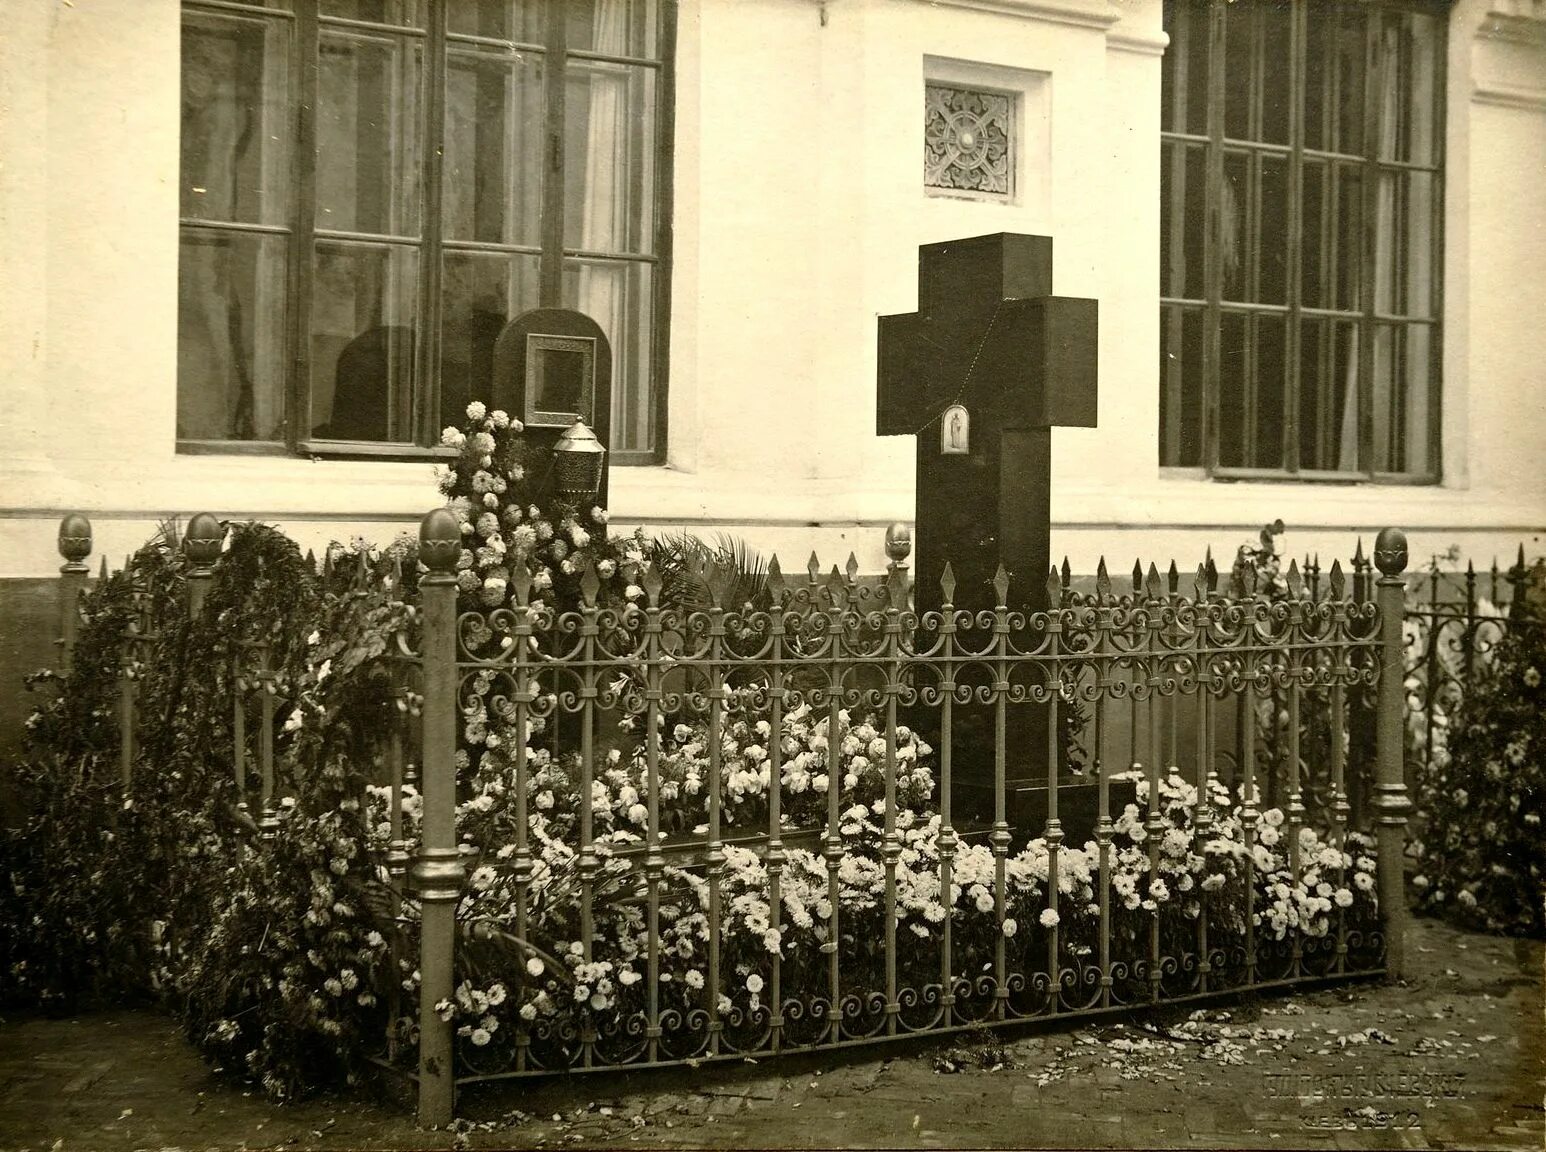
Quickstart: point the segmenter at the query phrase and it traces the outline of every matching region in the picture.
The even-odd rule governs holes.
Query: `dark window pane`
[[[1290,142],[1290,123],[1293,87],[1293,70],[1289,62],[1293,35],[1293,23],[1291,8],[1285,3],[1259,3],[1258,7],[1263,41],[1262,67],[1259,82],[1261,86],[1261,118],[1256,139],[1264,142],[1287,146]]]
[[[443,196],[444,200],[443,233],[446,239],[533,245],[541,245],[545,99],[542,56],[459,50],[451,52],[448,64],[445,128]]]
[[[539,258],[534,255],[448,251],[443,256],[441,356],[441,407],[436,428],[463,423],[465,405],[474,398],[516,415],[520,411],[509,379],[494,372],[494,351],[497,338],[507,324],[521,314],[539,306]]]
[[[279,441],[284,438],[285,404],[284,323],[286,299],[288,237],[187,227],[183,230],[179,256],[178,385],[177,437],[184,439]]]
[[[1314,318],[1301,320],[1300,327],[1299,367],[1297,382],[1297,400],[1298,466],[1302,469],[1325,469],[1331,454],[1327,443],[1330,431],[1334,424],[1330,417],[1327,389],[1329,374],[1325,358],[1330,349],[1327,340],[1329,321]]]
[[[1202,208],[1204,201],[1206,166],[1204,145],[1162,144],[1161,201],[1161,295],[1201,299],[1204,293],[1204,224]]]
[[[1330,260],[1329,247],[1331,218],[1326,206],[1329,198],[1330,167],[1328,163],[1306,158],[1302,168],[1301,228],[1301,301],[1306,306],[1316,308],[1329,306],[1327,288]]]
[[[418,251],[410,246],[318,242],[313,263],[313,303],[310,330],[311,368],[311,434],[320,438],[370,441],[411,442],[413,438],[413,405]]]
[[[1251,359],[1248,338],[1248,318],[1238,313],[1226,313],[1221,317],[1218,392],[1219,425],[1218,430],[1218,464],[1225,467],[1248,467],[1246,424],[1251,373]]]
[[[1229,150],[1224,157],[1224,179],[1220,189],[1220,231],[1216,241],[1219,246],[1223,277],[1222,296],[1225,300],[1242,301],[1250,300],[1249,285],[1251,276],[1250,241],[1254,202],[1250,154]]]
[[[1256,106],[1259,89],[1259,80],[1253,67],[1256,55],[1257,19],[1257,5],[1236,3],[1225,7],[1224,92],[1224,131],[1227,138],[1242,140],[1256,140]]]
[[[1434,175],[1427,173],[1404,171],[1382,171],[1378,174],[1376,199],[1375,308],[1379,314],[1427,317],[1432,315],[1436,257]]]
[[[563,6],[567,18],[566,35],[568,49],[619,55],[654,58],[658,56],[659,0],[566,0]]]
[[[422,47],[418,40],[391,35],[372,35],[324,30],[320,36],[317,121],[316,224],[319,229],[410,236],[419,234],[420,190],[420,159],[419,136]]]
[[[1252,447],[1250,466],[1260,468],[1284,468],[1285,398],[1287,356],[1284,319],[1276,314],[1254,317],[1254,410],[1252,414]]]
[[[1333,468],[1344,471],[1366,471],[1367,464],[1363,457],[1359,420],[1359,341],[1358,326],[1351,322],[1335,322],[1332,327],[1332,348],[1329,360],[1331,373],[1330,388],[1332,398],[1327,411],[1328,418],[1335,422],[1332,432],[1334,457]]]
[[[427,7],[427,0],[319,0],[318,9],[319,16],[357,20],[408,27],[423,28]],[[450,0],[453,8],[467,0]]]
[[[279,225],[287,224],[290,176],[289,82],[292,21],[189,12],[182,23],[182,79],[180,213],[185,218]]]
[[[1355,155],[1363,153],[1364,143],[1364,82],[1367,71],[1366,44],[1367,17],[1359,8],[1339,5],[1334,16],[1327,17],[1335,23],[1335,40],[1332,46],[1333,51],[1330,102],[1330,145],[1333,150]]]
[[[541,43],[544,37],[543,0],[455,0],[447,9],[448,32],[454,35],[472,35],[531,44]]]
[[[1414,13],[1385,12],[1376,25],[1378,69],[1373,78],[1379,134],[1376,144],[1378,158],[1421,164],[1436,164],[1438,149],[1436,86],[1438,82],[1440,34],[1434,19]]]
[[[1375,471],[1428,475],[1435,472],[1430,450],[1433,432],[1430,394],[1433,350],[1431,329],[1426,325],[1375,325],[1373,373],[1372,371],[1374,462]]]
[[[585,313],[599,324],[611,344],[613,367],[610,447],[619,450],[649,450],[654,448],[654,407],[651,399],[650,376],[653,347],[654,267],[638,261],[565,260],[563,282],[563,306]]]
[[[1332,188],[1333,199],[1329,209],[1334,224],[1329,275],[1333,285],[1332,306],[1344,311],[1361,311],[1363,306],[1361,295],[1363,275],[1363,174],[1360,167],[1350,164],[1336,164]]]
[[[649,254],[654,250],[655,126],[656,72],[651,68],[570,60],[566,75],[565,118],[565,247],[593,251]]]
[[[1288,300],[1288,251],[1291,240],[1289,228],[1290,196],[1287,158],[1265,154],[1259,157],[1260,188],[1253,230],[1258,264],[1257,289],[1254,299],[1262,303],[1286,304]]]
[[[1161,347],[1160,462],[1162,466],[1194,467],[1202,465],[1202,424],[1204,385],[1203,362],[1203,314],[1201,309],[1168,305],[1161,308]]]

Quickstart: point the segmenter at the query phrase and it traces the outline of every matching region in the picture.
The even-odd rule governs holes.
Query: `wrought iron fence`
[[[1432,769],[1445,752],[1445,733],[1467,696],[1476,689],[1492,665],[1494,651],[1507,633],[1520,626],[1516,611],[1529,572],[1522,543],[1513,566],[1503,571],[1495,560],[1487,571],[1479,573],[1471,563],[1464,572],[1442,569],[1438,556],[1432,559],[1425,572],[1414,574],[1405,609],[1409,744],[1412,756],[1423,768]]]
[[[990,607],[962,609],[947,566],[938,611],[917,613],[900,556],[879,585],[811,564],[804,579],[787,579],[773,562],[763,603],[727,605],[723,574],[705,573],[711,604],[696,610],[664,601],[659,577],[646,569],[638,601],[608,600],[592,571],[573,611],[539,604],[518,564],[508,607],[459,611],[455,569],[463,546],[455,518],[439,509],[422,522],[415,628],[396,655],[403,720],[389,738],[381,869],[394,917],[419,919],[395,946],[419,949],[417,1057],[421,1123],[448,1122],[457,1082],[573,1070],[645,1066],[852,1045],[1047,1017],[1087,1015],[1260,988],[1400,971],[1404,824],[1402,607],[1405,539],[1388,529],[1376,545],[1377,597],[1366,565],[1300,575],[1271,591],[1200,568],[1187,589],[1152,566],[1119,591],[1102,564],[1092,592],[1074,591],[1065,573],[1046,577],[1044,612],[1012,611],[1009,574],[998,572]],[[233,773],[247,795],[252,695],[257,695],[258,830],[274,834],[276,690],[262,650],[243,647],[233,702]],[[1011,725],[1027,709],[1045,710],[1045,747],[1028,752],[1043,777],[1044,818],[1031,828],[1010,822]],[[522,1011],[496,1033],[453,1022],[460,984],[493,971]],[[220,540],[196,519],[189,532],[189,610],[196,614]],[[992,783],[991,819],[975,825],[954,811],[957,775],[978,767]],[[133,668],[149,619],[125,635],[124,770],[133,763]],[[1058,714],[1081,709],[1085,780],[1068,778]],[[1076,788],[1094,796],[1086,839],[1062,810]],[[66,658],[82,557],[66,552]],[[469,808],[477,789],[500,798],[496,820]],[[1368,707],[1370,740],[1357,739],[1359,707]]]

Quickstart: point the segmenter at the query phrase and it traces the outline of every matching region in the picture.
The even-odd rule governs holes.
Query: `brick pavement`
[[[45,1150],[165,1148],[363,1148],[780,1147],[1023,1148],[1298,1147],[1317,1149],[1452,1148],[1542,1149],[1546,1068],[1540,944],[1467,935],[1430,921],[1418,921],[1408,942],[1415,972],[1405,985],[1333,989],[1207,1011],[1204,1018],[1018,1033],[829,1055],[484,1088],[464,1094],[462,1132],[419,1132],[401,1105],[376,1098],[326,1099],[279,1106],[241,1085],[212,1076],[167,1018],[146,1012],[115,1012],[64,1020],[22,1019],[0,1022],[0,1148]]]

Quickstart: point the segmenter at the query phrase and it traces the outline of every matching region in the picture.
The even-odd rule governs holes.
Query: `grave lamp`
[[[606,450],[591,429],[581,420],[577,420],[566,430],[553,446],[553,487],[559,497],[577,506],[593,500],[600,491]]]

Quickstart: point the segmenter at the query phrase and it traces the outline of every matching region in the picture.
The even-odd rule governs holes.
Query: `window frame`
[[[1432,163],[1380,158],[1380,79],[1393,64],[1380,51],[1378,22],[1365,23],[1361,153],[1334,151],[1336,141],[1322,140],[1320,148],[1307,147],[1305,123],[1309,20],[1327,18],[1314,5],[1293,2],[1286,7],[1291,24],[1288,144],[1260,140],[1261,72],[1265,36],[1259,16],[1253,24],[1251,140],[1225,134],[1226,13],[1232,0],[1206,0],[1206,6],[1177,0],[1166,5],[1170,90],[1161,111],[1161,190],[1172,226],[1161,230],[1161,250],[1170,245],[1170,283],[1160,283],[1160,354],[1167,348],[1166,324],[1181,334],[1187,313],[1200,309],[1202,330],[1201,464],[1177,464],[1185,434],[1181,369],[1162,364],[1158,456],[1166,475],[1197,475],[1220,480],[1282,480],[1434,486],[1443,478],[1441,423],[1443,373],[1446,120],[1449,6],[1441,0],[1361,0],[1356,9],[1374,16],[1389,13],[1416,13],[1434,20]],[[1282,317],[1284,323],[1282,461],[1281,468],[1228,465],[1220,463],[1222,333],[1225,315]],[[1225,300],[1222,233],[1226,155],[1244,155],[1251,167],[1250,186],[1259,198],[1261,157],[1274,154],[1286,160],[1287,220],[1284,303],[1234,300]],[[1303,410],[1303,320],[1351,324],[1357,335],[1357,446],[1362,468],[1354,470],[1301,468],[1300,417]],[[1356,169],[1360,176],[1357,308],[1317,307],[1304,303],[1303,240],[1306,160]],[[1427,469],[1420,471],[1378,471],[1373,408],[1376,328],[1380,324],[1429,328]],[[1381,172],[1423,172],[1431,175],[1429,316],[1376,311],[1376,252],[1381,233],[1376,206]],[[1202,297],[1185,295],[1184,234],[1176,221],[1195,227],[1197,200],[1187,198],[1184,159],[1189,149],[1203,151],[1205,188],[1202,200]],[[1186,41],[1200,34],[1207,39],[1206,131],[1188,131],[1188,68],[1198,61]],[[1249,361],[1244,434],[1255,436],[1255,419],[1248,406],[1261,384],[1254,358]],[[1246,275],[1257,276],[1262,264],[1260,250],[1248,253]],[[1392,389],[1393,400],[1410,395],[1411,376],[1402,375],[1402,387]],[[1321,362],[1335,359],[1322,340]]]
[[[284,440],[176,439],[177,453],[199,455],[294,456],[392,460],[437,459],[455,454],[439,445],[443,256],[446,251],[537,256],[539,263],[539,307],[563,307],[563,275],[576,259],[599,258],[611,263],[651,265],[649,355],[645,363],[652,441],[649,449],[609,449],[612,465],[658,465],[667,459],[675,112],[678,0],[658,0],[657,57],[621,55],[569,47],[563,0],[549,0],[541,44],[449,31],[448,0],[425,0],[422,28],[320,14],[318,0],[291,0],[287,8],[240,0],[181,0],[179,28],[188,14],[260,17],[289,24],[288,117],[292,143],[284,225],[202,220],[179,215],[179,279],[183,239],[189,229],[227,235],[246,232],[288,236],[283,343]],[[316,165],[320,35],[324,28],[418,39],[424,46],[423,86],[419,112],[419,238],[415,240],[317,228]],[[321,439],[310,435],[313,261],[317,240],[391,242],[417,252],[412,443]],[[543,67],[543,179],[539,246],[445,239],[443,198],[448,52],[452,45],[506,50],[564,62],[565,67]],[[571,59],[645,68],[655,72],[652,240],[650,253],[598,252],[565,246],[565,99]],[[177,387],[198,387],[178,374]]]

